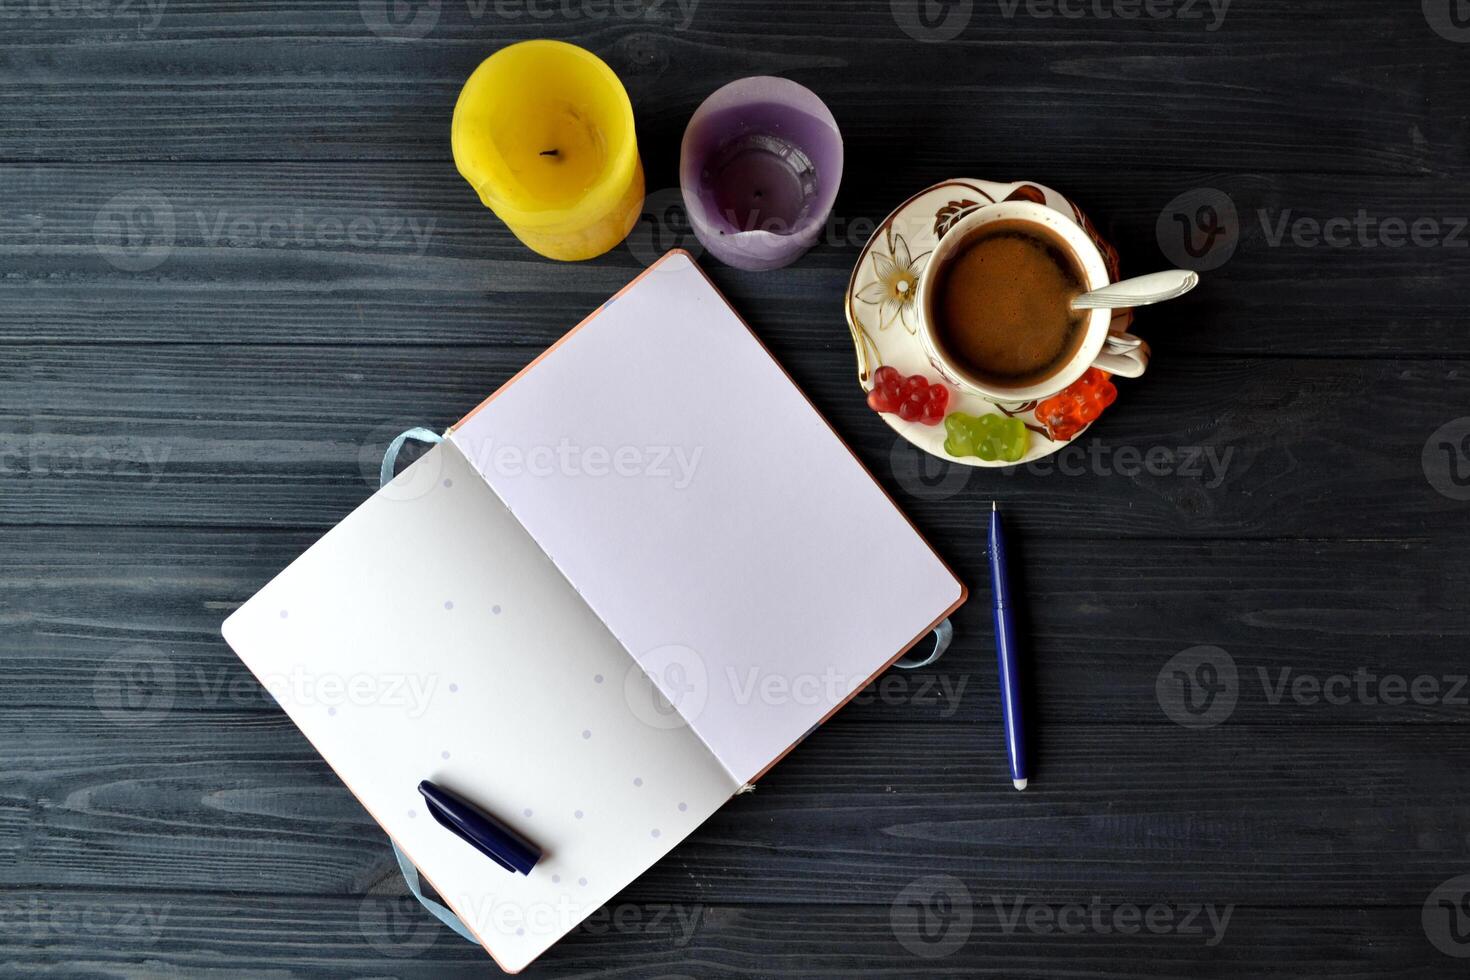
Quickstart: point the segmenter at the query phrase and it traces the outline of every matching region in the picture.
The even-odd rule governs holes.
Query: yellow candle
[[[621,242],[637,221],[644,199],[644,177],[637,146],[631,102],[620,80],[599,57],[579,47],[552,40],[533,40],[507,46],[486,59],[465,83],[454,110],[451,144],[458,169],[492,211],[532,250],[556,260],[581,260],[601,255]]]

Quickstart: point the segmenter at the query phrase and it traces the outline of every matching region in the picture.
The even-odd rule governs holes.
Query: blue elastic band
[[[465,939],[478,945],[478,941],[458,917],[447,907],[423,895],[419,873],[395,842],[390,840],[402,874],[410,891],[425,909]],[[380,469],[380,486],[385,486],[394,479],[397,459],[405,443],[410,440],[432,445],[443,441],[443,437],[426,428],[414,427],[402,432],[392,440],[386,450]],[[920,659],[905,657],[893,665],[901,669],[915,669],[933,664],[943,655],[952,641],[953,629],[950,620],[946,619],[934,629],[935,643],[927,656]]]
[[[947,618],[933,630],[934,644],[928,655],[919,660],[913,655],[908,655],[896,662],[893,666],[900,669],[911,670],[931,665],[940,659],[951,644],[953,636],[953,627],[951,621]]]
[[[413,895],[426,909],[443,923],[467,940],[478,945],[478,941],[451,910],[423,894],[418,872],[395,842],[390,839],[403,877]]]
[[[433,445],[443,441],[443,437],[426,428],[414,427],[402,432],[392,440],[386,450],[380,468],[380,487],[385,486],[394,479],[397,459],[406,441],[411,440]]]
[[[429,898],[423,893],[419,873],[400,848],[390,839],[402,875],[410,891],[423,907],[443,923],[465,939],[478,945],[478,941],[458,917],[447,907]],[[443,441],[443,437],[426,428],[413,427],[395,437],[386,449],[380,468],[380,486],[385,486],[393,480],[398,457],[405,443],[410,440],[432,445]]]

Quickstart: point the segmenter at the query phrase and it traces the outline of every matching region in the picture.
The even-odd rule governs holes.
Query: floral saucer
[[[940,382],[917,337],[918,317],[914,302],[920,277],[936,244],[960,219],[982,206],[1003,201],[1026,200],[1049,206],[1079,224],[1097,244],[1113,282],[1119,279],[1118,255],[1076,205],[1054,190],[1033,182],[1001,183],[972,179],[953,179],[936,184],[914,195],[885,218],[861,252],[847,288],[846,314],[856,348],[859,379],[865,390],[873,389],[873,373],[881,366],[891,366],[905,376],[919,374]],[[951,388],[948,410],[980,415],[999,413],[1022,420],[1028,430],[1029,444],[1021,459],[987,461],[975,456],[954,457],[945,451],[946,427],[906,421],[891,413],[878,413],[903,438],[926,453],[954,462],[977,467],[999,467],[1023,464],[1055,453],[1086,431],[1086,425],[1064,436],[1051,432],[1035,414],[1039,402],[1003,403]],[[1133,320],[1133,310],[1115,310],[1109,331],[1123,333]]]

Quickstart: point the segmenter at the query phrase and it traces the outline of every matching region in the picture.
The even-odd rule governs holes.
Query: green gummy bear
[[[1003,460],[1009,462],[1019,461],[1025,454],[1029,441],[1029,435],[1023,422],[1019,419],[996,414],[976,416],[954,411],[946,417],[944,423],[947,437],[944,443],[944,450],[952,456],[976,456],[986,461]]]

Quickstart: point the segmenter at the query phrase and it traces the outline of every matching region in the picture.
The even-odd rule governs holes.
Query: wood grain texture
[[[1322,169],[1350,173],[1443,173],[1457,165],[1468,138],[1464,116],[1434,110],[1454,100],[1458,48],[1435,37],[1416,8],[1367,0],[1311,0],[1285,9],[1266,0],[1237,0],[1220,30],[1208,30],[1210,18],[1121,18],[1008,16],[998,3],[977,3],[965,31],[943,48],[943,86],[930,71],[935,50],[902,32],[888,3],[844,4],[841,17],[823,0],[780,3],[703,2],[683,30],[671,1],[640,17],[504,17],[505,5],[445,1],[423,37],[380,37],[369,28],[357,1],[249,4],[223,10],[208,0],[173,2],[154,29],[134,18],[20,18],[2,72],[7,109],[0,135],[11,159],[441,159],[451,104],[461,81],[495,45],[550,33],[601,51],[631,91],[645,136],[675,137],[704,93],[746,74],[780,74],[823,84],[851,143],[879,147],[901,132],[917,170],[953,162],[957,127],[980,126],[988,134],[1025,134],[1025,142],[986,140],[986,158],[1008,171],[1038,159],[1099,163],[1096,146],[1104,142],[1116,160],[1145,161],[1153,168]]]
[[[958,947],[962,954],[925,962],[899,940],[901,935],[923,950],[918,927],[876,904],[730,906],[711,902],[668,903],[619,898],[521,975],[532,978],[597,975],[628,980],[743,977],[771,975],[912,977],[917,971],[936,976],[1049,977],[1060,973],[1101,978],[1252,977],[1292,980],[1315,969],[1330,969],[1344,980],[1385,976],[1420,978],[1443,976],[1433,950],[1403,938],[1414,930],[1416,913],[1373,908],[1343,909],[1327,920],[1319,910],[1234,906],[1226,919],[1225,942],[1207,945],[1214,932],[1202,913],[1184,934],[1163,931],[1118,935],[1105,917],[1106,933],[1064,931],[1041,921],[1040,932],[1014,920],[1017,900],[1026,911],[1036,906],[1025,896],[974,892],[968,902],[968,916],[940,917],[934,937]],[[0,935],[0,960],[62,971],[83,958],[91,970],[124,976],[205,976],[229,970],[221,963],[252,963],[259,976],[303,972],[322,977],[394,976],[404,978],[485,977],[487,967],[479,950],[426,920],[407,897],[388,895],[353,897],[254,896],[159,892],[101,894],[84,891],[0,891],[0,908],[17,927]],[[1111,898],[1105,916],[1125,907],[1150,908],[1155,901]],[[89,916],[91,929],[80,936],[72,923]],[[1183,924],[1190,907],[1181,902],[1173,922]]]
[[[650,167],[651,204],[629,241],[592,266],[559,264],[535,257],[480,205],[446,158],[423,161],[277,163],[243,168],[235,163],[162,161],[137,171],[106,164],[0,165],[8,200],[0,214],[0,254],[7,258],[7,302],[0,310],[0,343],[194,343],[307,345],[340,342],[407,347],[442,345],[545,346],[670,246],[702,251],[673,204],[673,172]],[[1470,344],[1459,288],[1470,271],[1470,193],[1460,178],[1342,177],[1334,174],[1116,173],[1051,161],[1012,168],[958,156],[925,179],[965,176],[1036,180],[1064,190],[1086,209],[1123,254],[1125,274],[1180,260],[1161,251],[1177,232],[1159,218],[1177,196],[1208,187],[1223,193],[1237,212],[1238,243],[1232,256],[1183,302],[1141,312],[1139,329],[1163,360],[1183,355],[1467,357]],[[761,329],[802,345],[839,348],[847,334],[841,297],[858,250],[881,220],[911,189],[859,176],[846,187],[821,245],[777,280],[715,266],[711,274]],[[1338,311],[1344,301],[1379,324],[1376,331],[1344,331]],[[1383,236],[1385,222],[1402,221],[1408,230]]]
[[[1451,361],[1160,359],[1146,383],[1122,384],[1119,404],[1075,446],[1051,461],[1000,471],[947,471],[923,465],[866,407],[852,372],[846,336],[820,349],[767,332],[773,351],[863,459],[937,540],[970,535],[990,497],[1029,503],[1017,511],[1022,528],[1076,537],[1375,537],[1465,533],[1463,505],[1433,489],[1423,469],[1424,446],[1434,432],[1458,415],[1470,389],[1470,369]],[[0,382],[18,396],[0,420],[0,456],[7,493],[0,500],[0,523],[275,526],[326,527],[339,521],[373,489],[381,450],[396,433],[412,425],[447,427],[534,357],[533,349],[497,347],[459,348],[49,345],[12,347],[0,368]]]
[[[1155,693],[1159,675],[1174,654],[1200,644],[1223,648],[1238,665],[1240,687],[1230,723],[1332,727],[1343,723],[1434,726],[1465,723],[1470,687],[1452,690],[1466,674],[1463,596],[1470,587],[1470,556],[1463,550],[1428,542],[1254,540],[1188,541],[1124,540],[1107,545],[1110,563],[1094,565],[1072,561],[1075,545],[1043,537],[1016,544],[1033,675],[1045,731],[1054,724],[1171,725]],[[277,711],[272,701],[219,637],[220,620],[312,543],[316,532],[204,529],[99,528],[82,535],[69,528],[0,529],[0,552],[13,556],[0,581],[16,607],[0,623],[0,708],[92,708],[128,682],[144,700],[165,690],[176,711]],[[844,711],[842,718],[867,724],[943,721],[992,731],[998,710],[993,649],[985,601],[960,609],[953,648],[932,670],[888,673]],[[947,537],[946,558],[981,593],[986,569],[980,535]],[[1294,686],[1302,675],[1319,681],[1343,675],[1351,681],[1348,699]],[[1385,677],[1436,679],[1434,694],[1423,680],[1419,696],[1383,688]],[[1353,573],[1379,563],[1391,574]],[[155,663],[166,670],[156,679],[147,668]]]
[[[931,3],[807,0],[439,0],[0,0],[0,973],[66,976],[483,976],[494,967],[408,900],[382,834],[219,639],[219,621],[373,490],[381,448],[402,427],[448,425],[670,246],[697,247],[673,205],[680,133],[698,101],[726,80],[767,72],[810,84],[829,102],[847,138],[847,171],[829,234],[800,264],[755,275],[704,262],[717,284],[974,592],[945,660],[915,674],[889,673],[526,974],[532,976],[1455,977],[1464,967],[1430,941],[1424,904],[1439,883],[1470,871],[1469,694],[1470,503],[1437,489],[1435,433],[1470,405],[1467,57],[1467,37],[1435,0],[1232,0],[1212,29],[1217,4],[1129,17],[1130,0]],[[980,473],[921,461],[862,405],[840,295],[870,227],[911,191],[953,175],[1043,181],[1081,203],[1135,274],[1182,262],[1179,213],[1205,200],[1229,211],[1233,251],[1186,300],[1139,314],[1155,360],[1148,381],[1120,383],[1120,402],[1056,465]],[[448,155],[449,110],[463,77],[495,47],[539,35],[586,44],[609,61],[632,95],[651,197],[631,240],[595,262],[563,265],[533,257],[473,197]],[[1024,612],[1038,772],[1025,795],[1007,787],[979,528],[992,498],[1010,513]],[[1223,936],[1033,927],[1070,906],[1230,910]],[[1237,670],[1223,715],[1178,714],[1195,691],[1172,657],[1204,645]],[[918,40],[959,10],[964,21],[943,44]]]
[[[1458,775],[1470,761],[1470,730],[1338,726],[1329,737],[1291,725],[1231,725],[1181,735],[1152,726],[1047,725],[1038,748],[1045,779],[1019,797],[1009,784],[995,726],[909,722],[876,726],[842,716],[800,745],[748,795],[737,797],[631,888],[644,900],[685,901],[843,903],[856,894],[891,896],[918,875],[947,874],[1051,901],[1086,901],[1092,894],[1167,895],[1184,900],[1286,905],[1421,905],[1470,847],[1456,820],[1470,804],[1470,788]],[[227,881],[232,892],[354,895],[394,865],[385,837],[287,718],[260,712],[163,710],[153,702],[132,710],[54,710],[0,719],[0,743],[10,768],[0,786],[0,886],[107,886],[145,880],[168,889],[208,891]]]

